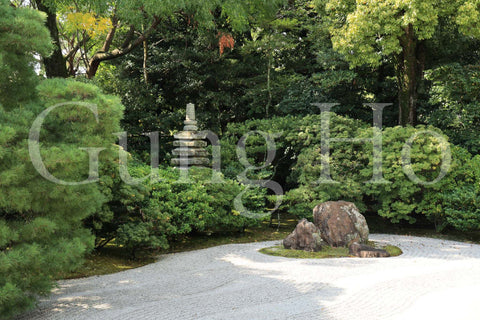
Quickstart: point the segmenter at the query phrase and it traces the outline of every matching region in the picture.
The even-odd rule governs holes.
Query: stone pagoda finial
[[[195,119],[195,108],[194,104],[190,103],[188,105],[187,103],[186,115],[186,119],[184,122],[185,125],[183,130],[186,131],[198,131],[197,122]]]
[[[208,145],[205,140],[207,133],[198,131],[197,122],[195,116],[195,108],[193,103],[188,103],[186,110],[186,118],[184,122],[184,127],[182,131],[174,135],[175,140],[173,144],[175,148],[172,153],[176,157],[171,160],[172,165],[179,166],[182,170],[192,166],[205,166],[209,164],[208,153],[204,148]]]

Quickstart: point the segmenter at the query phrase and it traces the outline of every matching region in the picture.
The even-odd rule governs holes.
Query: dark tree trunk
[[[53,41],[54,46],[54,50],[52,54],[48,57],[44,57],[43,60],[45,67],[47,78],[60,77],[64,78],[68,77],[68,74],[66,66],[66,61],[63,55],[60,44],[59,35],[56,19],[56,14],[55,10],[51,8],[44,5],[41,0],[35,0],[38,10],[46,13],[47,15],[46,25],[50,32],[50,35]]]
[[[115,59],[121,57],[130,52],[137,47],[142,44],[147,38],[156,28],[161,21],[155,16],[153,21],[149,28],[135,39],[133,39],[135,31],[132,26],[122,46],[111,51],[109,51],[113,38],[115,34],[116,24],[115,24],[111,31],[107,36],[106,40],[101,50],[95,53],[91,58],[89,62],[89,66],[87,72],[87,78],[93,78],[96,74],[101,62],[110,60]]]
[[[405,35],[402,41],[402,51],[400,59],[400,63],[398,72],[399,90],[399,124],[403,126],[409,125],[415,125],[416,119],[416,88],[417,72],[416,64],[417,66],[416,57],[416,40],[413,33],[414,33],[413,26],[409,25],[405,30]]]
[[[399,63],[397,73],[397,78],[399,89],[398,97],[399,101],[399,124],[403,126],[410,125],[414,126],[417,122],[417,98],[419,85],[423,78],[423,74],[425,62],[425,47],[423,42],[417,40],[414,34],[414,30],[412,25],[409,25],[405,30],[405,36],[401,39],[402,51],[399,58]]]

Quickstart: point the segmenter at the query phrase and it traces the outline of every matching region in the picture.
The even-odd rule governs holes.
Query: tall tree
[[[46,25],[50,33],[54,48],[52,53],[48,56],[43,56],[43,61],[45,66],[45,70],[47,77],[51,78],[56,77],[61,77],[65,78],[68,76],[65,57],[63,56],[57,24],[57,19],[56,8],[51,4],[47,6],[40,0],[34,0],[38,10],[47,14]]]
[[[432,37],[441,18],[452,19],[463,22],[464,30],[468,31],[466,21],[476,20],[464,6],[469,2],[463,0],[451,1],[424,0],[420,1],[394,0],[376,0],[370,1],[356,0],[318,0],[319,4],[331,18],[331,31],[334,48],[343,54],[353,67],[363,65],[378,66],[386,62],[392,62],[395,66],[397,78],[399,109],[399,125],[414,125],[417,121],[417,96],[419,84],[423,78],[426,58],[425,42]],[[478,11],[478,0],[470,0],[476,3]],[[470,19],[464,18],[470,14]]]
[[[68,13],[78,13],[77,17],[83,17],[87,19],[76,26],[84,31],[87,26],[98,26],[94,19],[101,18],[106,18],[110,20],[110,28],[106,31],[102,41],[94,37],[88,32],[75,33],[75,37],[67,39],[59,39],[71,44],[64,54],[67,61],[77,54],[84,63],[85,73],[88,78],[93,78],[96,74],[101,63],[105,61],[121,57],[144,44],[146,39],[155,31],[161,23],[166,23],[173,18],[182,17],[195,27],[208,29],[214,27],[212,20],[213,16],[218,14],[227,17],[232,28],[241,29],[245,27],[250,19],[274,14],[278,6],[284,2],[283,0],[266,1],[254,0],[223,0],[205,1],[201,0],[157,2],[153,0],[131,1],[127,0],[107,1],[79,0],[73,3],[63,0],[36,0],[39,9],[46,7],[52,18],[55,12],[53,8],[65,14],[64,18],[57,19],[57,23],[69,23],[68,19],[75,16]],[[57,60],[44,60],[49,64],[65,64],[56,56]],[[48,24],[51,34],[56,35],[58,26]],[[54,66],[50,66],[46,69],[54,69]]]
[[[54,280],[60,272],[70,271],[79,266],[85,253],[94,244],[90,231],[82,227],[82,220],[102,207],[107,200],[100,184],[91,183],[74,186],[54,183],[45,179],[37,158],[32,155],[30,146],[38,146],[44,168],[57,178],[70,182],[85,180],[89,175],[89,154],[80,148],[91,146],[108,149],[99,154],[99,162],[113,165],[118,150],[114,145],[116,138],[112,133],[120,131],[119,123],[123,108],[118,99],[101,93],[100,89],[92,85],[63,79],[42,79],[35,73],[34,66],[38,55],[48,56],[52,49],[49,31],[45,26],[45,14],[31,9],[14,7],[8,0],[0,0],[0,318],[4,319],[33,307],[39,295],[48,295],[55,284]],[[41,119],[38,115],[55,105],[59,106],[45,120],[45,125],[37,131],[32,129],[34,123]],[[97,106],[98,121],[82,102]],[[38,134],[42,141],[36,144],[28,138]]]

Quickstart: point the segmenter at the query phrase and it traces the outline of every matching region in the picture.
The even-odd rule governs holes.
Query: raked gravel
[[[164,255],[155,263],[143,267],[114,274],[59,282],[59,286],[48,299],[42,299],[35,311],[26,314],[16,319],[83,319],[87,320],[156,319],[204,320],[223,319],[333,319],[337,320],[414,319],[480,319],[480,245],[408,236],[375,234],[370,236],[371,240],[399,246],[404,252],[400,257],[373,259],[349,258],[325,259],[294,259],[270,256],[259,253],[259,249],[279,243],[279,241],[244,244],[231,244],[190,252]]]

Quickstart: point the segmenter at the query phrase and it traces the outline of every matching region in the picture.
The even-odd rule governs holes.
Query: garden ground
[[[474,289],[480,287],[480,245],[444,240],[406,236],[375,234],[370,239],[381,243],[398,245],[405,254],[394,258],[372,259],[347,258],[329,259],[293,259],[263,255],[257,251],[264,247],[274,245],[277,241],[225,245],[195,251],[163,255],[158,262],[143,267],[109,275],[62,281],[50,298],[41,301],[38,309],[17,319],[241,319],[426,319],[477,319],[480,309]]]

